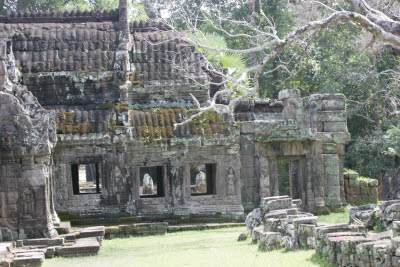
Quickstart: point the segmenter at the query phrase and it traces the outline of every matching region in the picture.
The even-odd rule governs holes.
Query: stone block
[[[79,257],[86,256],[97,255],[100,248],[100,245],[96,238],[91,237],[93,238],[85,238],[77,239],[77,241],[74,245],[70,246],[65,246],[56,248],[56,252],[55,254],[56,256],[65,257]]]
[[[23,245],[26,246],[62,246],[64,243],[64,238],[57,238],[51,239],[47,238],[43,238],[41,239],[27,239],[23,240]]]
[[[74,233],[70,234],[64,235],[64,239],[65,243],[75,242],[76,241],[76,237],[78,233]]]
[[[326,111],[345,110],[345,100],[340,99],[333,99],[329,100],[323,100],[322,103],[322,111]]]
[[[337,150],[336,146],[338,146],[334,143],[325,143],[323,144],[322,145],[322,153],[325,154],[337,154]]]
[[[33,256],[20,257],[14,258],[12,262],[12,266],[15,267],[40,267],[42,264],[44,260],[44,256],[42,255],[31,255]]]
[[[112,239],[118,237],[119,233],[119,226],[109,226],[111,227],[106,227],[105,230],[105,236],[104,234],[105,239]]]
[[[400,236],[400,221],[394,221],[392,222],[393,232],[393,237],[397,237]]]
[[[301,224],[317,225],[317,223],[318,217],[314,216],[310,217],[305,217],[295,218],[292,220],[295,227],[297,227]]]
[[[324,132],[347,132],[347,122],[324,122]]]
[[[260,208],[256,208],[258,209],[255,209],[247,215],[245,222],[246,224],[247,229],[252,229],[259,226],[261,224],[263,217],[264,213],[263,212]]]
[[[263,232],[263,227],[261,226],[259,227],[257,227],[252,230],[252,243],[256,245],[259,240],[264,231]]]
[[[326,174],[335,175],[339,175],[339,158],[337,155],[333,154],[323,154],[322,156],[324,168],[324,173]]]
[[[46,250],[45,254],[45,258],[53,258],[55,255],[55,247],[48,247]]]
[[[272,200],[283,199],[289,198],[289,196],[285,195],[283,196],[279,196],[265,197],[261,199],[261,202],[260,207],[262,207],[266,206],[267,203]]]
[[[351,139],[350,134],[348,132],[344,132],[342,133],[332,133],[332,140],[334,143],[341,144],[347,144]]]
[[[279,228],[281,224],[281,220],[279,219],[269,218],[265,220],[264,225],[264,229],[263,227],[264,232],[279,232]]]
[[[339,174],[327,174],[325,175],[326,179],[326,185],[329,186],[338,186],[339,188],[340,184]]]
[[[391,243],[394,250],[396,250],[400,248],[400,237],[395,237],[391,239]]]
[[[285,219],[287,216],[287,211],[285,210],[275,210],[277,211],[267,212],[269,213],[265,214],[264,219],[266,220],[270,218],[283,219]]]
[[[313,224],[299,224],[297,228],[297,233],[299,242],[299,246],[305,248],[313,248],[315,245],[314,233],[315,229],[315,225]]]
[[[61,222],[60,225],[55,227],[56,230],[59,235],[68,234],[70,230],[71,227],[70,222]]]
[[[300,199],[293,199],[292,202],[295,206],[296,205],[297,208],[300,209],[302,204],[302,200]]]
[[[293,203],[291,198],[281,198],[283,199],[269,200],[264,206],[264,212],[268,212],[277,210],[288,209],[292,208]]]
[[[139,236],[156,235],[161,235],[167,233],[168,223],[164,222],[159,222],[161,223],[142,223],[134,224],[134,226],[132,234],[135,236]]]
[[[297,89],[289,89],[285,90],[281,90],[278,95],[278,100],[281,100],[289,98],[300,98],[301,96],[300,91]]]
[[[269,251],[279,249],[281,248],[281,240],[282,236],[281,233],[275,232],[263,232],[260,237],[259,242],[259,248],[263,250]]]
[[[333,111],[318,111],[317,116],[317,121],[320,122],[346,122],[347,120],[347,115],[346,111],[342,111],[337,110]]]
[[[359,176],[360,175],[356,172],[348,172],[344,173],[349,177],[350,180],[354,180],[358,178]]]
[[[105,227],[101,227],[97,228],[97,227],[95,228],[89,228],[83,229],[80,233],[79,238],[99,237],[103,237],[105,234]]]

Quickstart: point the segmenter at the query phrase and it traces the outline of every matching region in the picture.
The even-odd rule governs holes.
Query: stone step
[[[62,246],[64,243],[64,238],[60,237],[52,239],[47,238],[35,239],[28,239],[22,240],[22,242],[23,246],[28,247],[35,247],[46,246],[44,247],[53,246]]]
[[[108,227],[106,227],[105,232],[105,239],[111,239],[117,237],[143,236],[150,235],[161,235],[166,233],[168,228],[168,223],[164,222],[159,222],[157,223],[140,223],[127,225],[123,225]]]
[[[48,247],[46,248],[38,249],[20,250],[13,253],[17,256],[28,253],[43,253],[46,259],[47,258],[53,258],[55,254],[55,247]]]
[[[105,227],[103,226],[101,227],[95,227],[85,228],[81,230],[79,235],[77,235],[77,238],[81,238],[98,237],[103,237],[105,234]]]
[[[79,235],[79,233],[69,233],[71,234],[67,234],[63,236],[66,243],[75,242],[77,238],[77,235]]]
[[[59,235],[68,234],[70,231],[71,227],[70,222],[60,222],[60,225],[55,227],[55,228]]]
[[[41,266],[44,260],[44,253],[39,253],[35,252],[37,253],[20,253],[18,257],[18,254],[12,261],[12,262],[11,266],[16,267],[37,267]]]
[[[86,256],[97,255],[100,249],[100,244],[97,240],[95,236],[90,238],[81,238],[76,240],[76,243],[70,246],[57,247],[55,253],[56,256],[65,257],[79,257]]]

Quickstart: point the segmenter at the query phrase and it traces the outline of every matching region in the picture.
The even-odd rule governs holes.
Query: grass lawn
[[[262,252],[258,251],[258,245],[252,245],[250,239],[243,242],[238,242],[237,238],[241,232],[245,231],[245,227],[237,227],[214,230],[180,232],[168,234],[161,236],[137,237],[122,239],[105,240],[97,256],[78,258],[57,258],[45,260],[43,267],[54,266],[103,266],[107,267],[116,266],[138,266],[142,267],[147,266],[200,266],[204,267],[219,266],[272,266],[276,267],[289,266],[328,266],[325,262],[316,257],[314,250],[302,250],[294,252],[284,252],[283,250],[268,252]]]
[[[345,223],[349,223],[349,214],[347,209],[345,208],[343,212],[332,213],[328,215],[322,215],[318,216],[318,221],[319,223],[328,224]]]

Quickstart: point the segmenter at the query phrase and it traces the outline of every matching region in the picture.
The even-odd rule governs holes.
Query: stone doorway
[[[276,171],[278,195],[287,195],[294,199],[302,199],[303,192],[305,191],[302,172],[299,168],[300,164],[300,160],[282,160],[277,162],[277,166]]]
[[[307,192],[306,170],[305,159],[304,157],[289,157],[274,158],[261,158],[259,167],[260,169],[260,196],[262,197],[287,195],[294,199],[301,199],[304,207],[307,202],[306,192]]]

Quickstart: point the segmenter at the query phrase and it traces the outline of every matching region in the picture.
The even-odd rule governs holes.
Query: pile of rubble
[[[315,230],[316,250],[317,254],[326,258],[331,262],[340,266],[400,266],[398,262],[400,258],[396,251],[400,244],[400,239],[394,238],[391,230],[379,233],[367,233],[366,228],[362,226],[343,224],[336,224],[334,225],[318,227]]]
[[[375,204],[369,204],[356,207],[349,208],[350,218],[350,223],[362,223],[367,227],[371,229],[375,227],[383,228],[389,230],[393,228],[393,222],[400,220],[400,200],[389,200],[391,201],[386,201],[379,205]]]
[[[92,227],[86,228],[51,239],[47,238],[18,240],[17,242],[6,242],[0,243],[0,266],[5,267],[14,266],[12,267],[25,266],[41,266],[45,258],[52,258],[56,256],[63,257],[79,257],[84,256],[97,255],[105,235],[105,229],[104,225],[99,227]]]
[[[400,200],[393,200],[384,202],[380,205],[372,204],[349,208],[350,218],[350,223],[360,224],[359,225],[349,224],[338,224],[320,227],[315,228],[316,253],[327,258],[332,262],[340,266],[400,266]],[[367,231],[368,229],[376,231]]]
[[[314,248],[314,230],[317,224],[317,217],[312,214],[301,212],[299,208],[301,204],[301,200],[294,200],[287,196],[271,197],[263,198],[260,208],[254,210],[246,217],[246,224],[248,231],[239,235],[239,240],[245,240],[248,234],[252,233],[252,239],[253,243],[258,243],[260,248],[264,250],[268,250],[279,249],[283,247],[288,250],[294,250],[300,248]]]
[[[380,205],[372,204],[349,208],[350,224],[345,223],[330,225],[317,224],[317,218],[311,214],[302,212],[298,209],[302,201],[292,199],[286,196],[264,198],[259,208],[249,213],[246,219],[247,232],[243,233],[239,236],[239,241],[244,240],[251,233],[253,243],[258,243],[260,248],[266,251],[283,248],[290,250],[305,248],[315,248],[317,254],[338,266],[400,266],[400,200],[393,200],[384,202]]]

